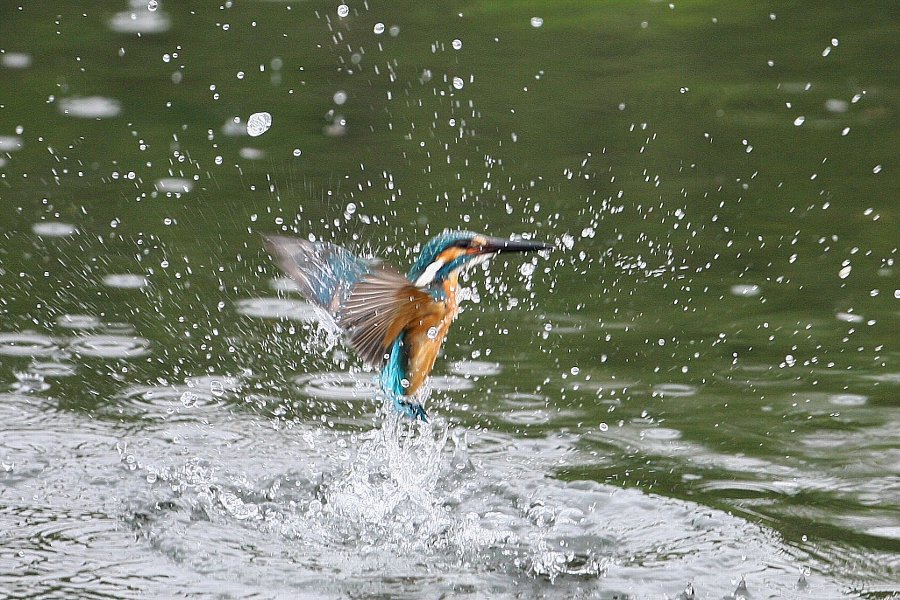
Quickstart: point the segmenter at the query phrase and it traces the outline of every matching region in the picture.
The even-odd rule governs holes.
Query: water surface
[[[27,2],[0,7],[0,166],[0,594],[17,597],[599,598],[893,597],[900,568],[898,397],[900,385],[896,127],[898,27],[887,1],[868,5],[621,2],[444,3],[196,2]],[[424,238],[448,227],[550,239],[557,248],[549,257],[503,257],[467,278],[467,300],[433,378],[429,427],[398,422],[381,414],[370,374],[263,254],[260,233],[285,232],[333,240],[406,268]]]

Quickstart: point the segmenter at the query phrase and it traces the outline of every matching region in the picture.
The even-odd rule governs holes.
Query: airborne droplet
[[[247,122],[247,133],[252,137],[256,137],[261,135],[267,131],[272,125],[272,117],[270,113],[266,112],[259,112],[251,115]]]

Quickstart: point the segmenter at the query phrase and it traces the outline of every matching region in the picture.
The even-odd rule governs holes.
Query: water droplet
[[[530,22],[532,27],[536,28],[540,28],[543,25],[544,21],[542,17],[538,17],[536,16],[531,18]]]
[[[374,26],[373,30],[376,35],[380,35],[384,33],[385,29],[385,27],[384,23],[379,22],[374,25]]]
[[[340,4],[337,9],[337,13],[340,18],[346,18],[349,14],[350,10],[349,6],[345,4]]]
[[[798,127],[802,125],[805,121],[805,116],[799,116],[794,120],[793,124]]]
[[[454,77],[452,83],[454,88],[458,90],[459,90],[463,89],[464,85],[464,80],[460,77]]]
[[[210,390],[213,395],[217,397],[221,397],[225,391],[225,387],[223,382],[218,380],[214,380],[210,382]]]
[[[451,44],[453,49],[456,50],[461,50],[462,46],[463,45],[461,40],[459,39],[454,39]]]
[[[846,267],[841,268],[838,274],[839,278],[842,279],[846,279],[850,275],[852,268],[850,265],[844,266]]]
[[[436,339],[438,335],[438,331],[437,327],[430,327],[427,332],[427,337],[432,340]]]
[[[149,0],[147,6],[148,10],[152,12],[157,10],[159,6],[158,0]]]
[[[410,387],[411,384],[409,380],[405,378],[402,378],[400,382],[401,386],[405,389]]]
[[[609,427],[607,423],[603,422],[599,424],[599,429],[601,432],[605,432],[608,431]]]
[[[333,99],[334,103],[338,105],[342,105],[348,100],[348,95],[345,91],[341,90],[334,94]]]
[[[876,174],[880,173],[882,169],[882,165],[879,164],[874,167],[873,167],[872,171],[875,175]]]
[[[199,397],[191,391],[186,391],[180,395],[180,399],[181,403],[186,407],[191,407],[196,405],[198,401]]]
[[[302,152],[301,149],[297,148],[293,150],[293,156],[297,157],[301,156]]]
[[[272,117],[270,113],[266,112],[259,112],[251,115],[247,122],[247,133],[252,137],[256,137],[261,135],[267,131],[272,125]]]

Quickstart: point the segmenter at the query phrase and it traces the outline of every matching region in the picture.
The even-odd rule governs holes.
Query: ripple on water
[[[299,300],[287,298],[250,298],[236,301],[236,312],[249,317],[276,319],[288,319],[307,322],[320,321],[320,316],[316,309],[311,304]]]
[[[511,407],[525,409],[541,409],[549,407],[549,399],[545,396],[531,393],[515,392],[504,394],[503,399],[504,404]]]
[[[534,425],[541,425],[549,423],[552,419],[552,413],[546,409],[532,409],[530,410],[517,410],[501,412],[498,416],[499,419],[510,424],[527,426]]]
[[[218,398],[226,394],[231,394],[239,392],[241,388],[241,382],[238,377],[223,375],[210,375],[189,377],[185,380],[185,384],[190,388],[208,391]]]
[[[51,361],[33,361],[28,368],[28,372],[41,377],[65,377],[73,375],[77,372],[76,366],[70,363]]]
[[[44,237],[65,237],[76,234],[77,230],[74,225],[67,223],[52,221],[45,221],[37,223],[32,226],[32,231],[37,235]]]
[[[59,110],[62,114],[78,118],[98,119],[113,118],[119,116],[122,110],[119,101],[114,99],[100,96],[91,96],[87,97],[73,97],[60,100],[58,104]]]
[[[300,288],[295,281],[288,277],[276,277],[271,279],[270,284],[271,289],[281,292],[298,292]]]
[[[59,326],[69,329],[74,329],[78,330],[95,328],[101,325],[100,319],[92,315],[80,314],[66,314],[58,317],[56,321]]]
[[[500,363],[484,361],[470,360],[463,360],[461,361],[456,361],[450,364],[450,370],[454,373],[459,375],[473,377],[492,376],[500,374],[502,370]]]
[[[0,55],[0,64],[5,67],[11,69],[24,69],[29,67],[32,62],[32,57],[30,54],[21,52],[7,52]]]
[[[196,421],[198,414],[208,414],[221,410],[225,403],[211,389],[194,386],[179,385],[177,386],[134,386],[126,390],[110,408],[110,412],[120,413],[151,420],[170,421]]]
[[[678,440],[682,437],[682,433],[678,430],[664,427],[649,427],[642,430],[640,434],[642,438],[658,441],[671,441]]]
[[[171,21],[167,14],[158,10],[150,11],[147,2],[143,2],[143,8],[135,7],[134,11],[123,11],[115,14],[108,22],[110,29],[118,33],[137,34],[156,34],[168,31],[171,25]]]
[[[855,313],[843,312],[838,312],[834,315],[836,319],[847,323],[862,323],[865,319],[863,316]]]
[[[697,484],[697,489],[710,493],[718,497],[733,499],[750,499],[757,498],[769,501],[773,496],[788,496],[793,495],[799,491],[796,482],[774,480],[770,481],[756,481],[746,480],[742,481],[731,479],[726,480],[714,480]]]
[[[156,190],[162,193],[177,193],[175,194],[190,193],[193,189],[194,183],[191,179],[175,177],[160,178],[155,183]]]
[[[301,392],[310,397],[321,399],[336,400],[343,400],[374,399],[379,389],[374,374],[363,372],[323,372],[301,375],[294,378],[294,382],[300,386]],[[458,376],[434,376],[428,379],[428,386],[433,390],[446,392],[467,390],[473,387],[472,382]]]
[[[0,551],[0,588],[9,595],[4,597],[80,598],[95,597],[130,597],[135,588],[127,582],[135,576],[123,558],[134,544],[133,534],[123,532],[121,519],[86,507],[76,508],[7,502],[0,509],[0,526],[5,531],[4,542],[6,547],[16,549],[7,553]]]
[[[653,396],[671,397],[675,398],[692,396],[696,394],[698,390],[697,386],[685,384],[669,383],[665,383],[652,386],[652,392]]]
[[[262,160],[265,156],[265,152],[261,149],[250,147],[242,147],[238,153],[240,157],[246,160]]]
[[[110,274],[103,277],[102,281],[106,286],[119,289],[139,289],[147,286],[149,282],[145,276],[136,274]]]
[[[863,395],[844,393],[846,394],[836,394],[828,396],[828,402],[834,405],[846,407],[864,406],[868,401],[868,397]]]
[[[17,136],[0,135],[0,152],[13,152],[23,148],[23,143],[21,138]]]
[[[551,314],[544,320],[536,323],[546,331],[561,335],[577,334],[582,333],[587,329],[588,322],[577,315],[561,314]]]
[[[761,287],[755,284],[738,284],[731,286],[730,293],[735,296],[742,297],[758,297],[761,293]]]
[[[748,386],[754,388],[774,388],[795,386],[799,376],[794,370],[779,368],[778,365],[745,363],[726,371],[722,371],[716,374],[716,378],[733,385]]]
[[[26,332],[13,332],[11,333],[0,333],[0,355],[15,356],[32,356],[37,357],[48,356],[60,349],[53,339],[47,336]]]
[[[302,393],[312,398],[332,400],[346,400],[373,399],[376,392],[376,388],[374,375],[370,373],[355,372],[325,372],[301,375],[293,379],[298,384]]]
[[[869,535],[892,540],[900,541],[900,526],[876,526],[867,529],[865,532]]]
[[[141,337],[101,334],[75,338],[68,347],[75,353],[82,356],[105,358],[134,358],[144,356],[149,353],[149,341]]]
[[[437,375],[429,378],[428,383],[430,388],[438,391],[451,392],[458,392],[470,390],[474,388],[474,383],[470,380],[457,375]]]

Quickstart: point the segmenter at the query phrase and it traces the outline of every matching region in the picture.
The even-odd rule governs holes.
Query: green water
[[[741,596],[741,577],[753,597],[894,596],[900,567],[900,298],[897,170],[900,30],[894,3],[589,2],[449,3],[383,2],[339,2],[167,2],[148,10],[148,2],[5,2],[0,8],[0,597],[168,597],[438,597],[674,597],[692,581],[698,597]],[[405,270],[426,237],[447,227],[533,236],[556,244],[550,256],[501,258],[467,278],[473,294],[445,344],[430,405],[437,440],[404,459],[369,438],[381,422],[360,364],[311,316],[262,251],[260,234],[285,231],[371,250]],[[245,135],[248,117],[270,112],[272,127],[256,138]],[[559,560],[547,547],[575,552]]]

